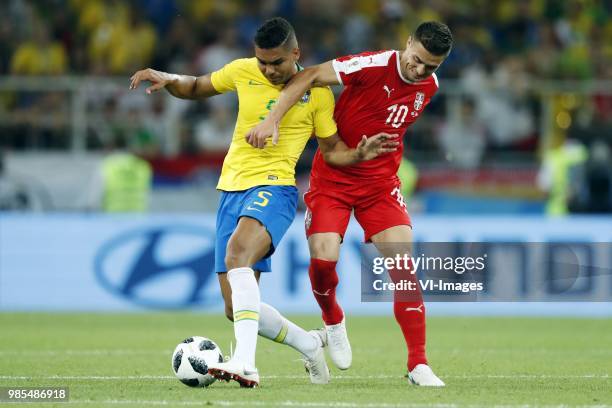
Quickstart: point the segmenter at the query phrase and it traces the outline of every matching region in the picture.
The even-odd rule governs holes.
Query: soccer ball
[[[207,338],[198,336],[193,336],[182,341],[175,349],[172,358],[172,368],[174,373],[181,382],[192,387],[207,387],[215,381],[215,378],[208,374],[208,363],[213,362],[223,362],[223,356],[220,348],[215,342]]]

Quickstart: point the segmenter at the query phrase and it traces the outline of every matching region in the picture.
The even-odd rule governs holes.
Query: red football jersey
[[[381,132],[403,136],[408,126],[418,118],[438,88],[437,78],[434,74],[418,82],[411,82],[403,78],[400,68],[400,52],[393,50],[388,51],[369,52],[337,58],[332,62],[339,81],[345,86],[335,107],[334,119],[337,123],[339,137],[351,148],[355,148],[365,134],[369,137]],[[373,160],[365,161],[352,166],[340,167],[332,167],[325,162],[320,150],[316,151],[311,176],[340,183],[349,183],[395,178],[402,158],[403,142],[396,152],[385,154]]]

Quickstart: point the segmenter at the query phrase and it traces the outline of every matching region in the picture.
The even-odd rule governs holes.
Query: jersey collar
[[[396,58],[397,70],[398,74],[402,80],[406,83],[410,84],[414,84],[415,82],[407,79],[403,76],[400,65],[400,52],[396,50],[395,52],[396,54]]]

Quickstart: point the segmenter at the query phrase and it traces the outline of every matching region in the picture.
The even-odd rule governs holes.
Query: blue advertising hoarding
[[[173,215],[142,215],[2,214],[0,218],[0,311],[138,311],[168,309],[190,309],[214,312],[222,311],[222,302],[213,268],[215,219],[213,214]],[[414,220],[415,240],[426,242],[516,242],[520,244],[556,242],[612,243],[612,219],[603,217],[576,217],[556,220],[537,217],[438,217],[416,216]],[[303,215],[298,215],[273,257],[273,272],[261,277],[262,299],[284,312],[317,313],[318,309],[311,293],[308,277],[308,251],[303,226]],[[432,314],[550,314],[612,316],[612,303],[578,302],[569,304],[547,303],[519,303],[467,303],[463,304],[431,303],[428,308]],[[338,270],[340,277],[339,298],[347,313],[374,314],[389,314],[392,306],[387,303],[363,303],[361,297],[361,268],[360,253],[363,235],[359,225],[352,221],[344,240]],[[609,299],[612,292],[612,274],[604,272],[594,278],[592,288],[593,300]],[[603,258],[599,263],[609,267],[611,258]]]

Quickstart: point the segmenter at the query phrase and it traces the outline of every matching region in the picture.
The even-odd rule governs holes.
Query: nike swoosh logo
[[[325,293],[321,293],[313,289],[312,292],[320,296],[329,296],[329,293],[331,289],[328,289]]]
[[[251,85],[265,85],[262,83],[251,80],[249,80],[248,84]]]
[[[408,307],[404,310],[407,311],[417,311],[421,313],[424,311],[422,309],[423,305],[418,306],[420,307],[414,308]]]
[[[246,209],[248,210],[252,210],[262,212],[261,210],[250,206],[249,205]]]

